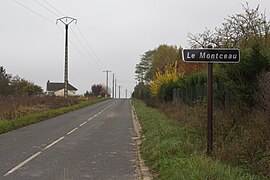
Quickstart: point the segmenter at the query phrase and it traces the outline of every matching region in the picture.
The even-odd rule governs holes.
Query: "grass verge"
[[[205,146],[198,135],[195,130],[187,127],[185,127],[178,122],[171,120],[157,110],[146,106],[142,101],[137,100],[133,100],[133,104],[135,108],[138,118],[142,127],[142,132],[145,138],[141,146],[141,150],[142,156],[146,163],[155,175],[156,173],[155,179],[199,179],[244,180],[259,179],[258,177],[250,175],[239,168],[229,166],[217,160],[210,158],[205,155]]]
[[[0,120],[0,134],[8,132],[25,126],[43,121],[47,119],[52,118],[65,113],[86,107],[99,102],[107,100],[106,98],[96,98],[94,99],[93,99],[82,101],[78,104],[67,107],[51,110],[45,112],[27,115],[19,118],[17,118],[10,120]]]

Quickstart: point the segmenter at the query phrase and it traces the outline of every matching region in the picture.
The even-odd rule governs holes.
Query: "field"
[[[66,99],[59,97],[0,97],[0,120],[7,119],[5,120],[9,120],[29,114],[37,113],[38,112],[43,112],[51,109],[55,109],[72,105],[77,104],[80,102],[75,98],[70,98]]]
[[[88,106],[95,103],[106,100],[106,98],[87,98],[71,97],[67,98],[55,97],[0,97],[0,134],[25,126],[45,120],[77,109]]]

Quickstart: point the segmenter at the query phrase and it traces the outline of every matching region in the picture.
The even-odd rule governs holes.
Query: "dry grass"
[[[269,118],[266,112],[256,109],[245,114],[236,112],[232,113],[219,111],[217,117],[220,117],[215,119],[215,149],[216,147],[215,156],[218,158],[231,164],[241,166],[246,169],[250,170],[255,174],[263,174],[270,178],[270,147]]]
[[[138,100],[134,100],[133,103],[139,120],[142,127],[142,132],[145,137],[141,145],[140,150],[145,161],[155,175],[154,179],[219,179],[250,180],[261,179],[260,176],[252,176],[250,172],[245,172],[242,168],[232,167],[226,163],[223,163],[216,159],[207,157],[204,151],[204,144],[202,141],[202,137],[195,131],[193,127],[189,128],[186,124],[188,122],[182,122],[170,119],[162,113],[158,112],[156,109],[148,107],[145,104]],[[180,111],[185,111],[185,108],[180,108]],[[179,109],[179,107],[173,106],[177,109]],[[192,114],[188,115],[192,117]],[[171,110],[170,112],[174,114]]]
[[[73,105],[78,103],[78,101],[74,98],[70,98],[66,99],[58,97],[0,97],[0,120],[5,119],[9,120],[29,114],[30,114],[47,111],[51,109],[54,109],[68,106]]]
[[[245,107],[239,107],[240,102],[228,109],[214,109],[214,158],[219,159],[232,165],[243,168],[247,172],[251,172],[256,175],[262,175],[270,179],[270,130],[269,132],[270,124],[270,80],[270,75],[269,74],[264,75],[260,82],[260,89],[257,97],[260,101],[260,105],[257,108],[249,109]],[[174,102],[172,103],[166,103],[155,105],[159,110],[164,113],[170,118],[175,120],[186,126],[196,130],[197,135],[202,138],[202,142],[206,143],[207,107],[204,105],[195,105],[192,107],[186,105],[180,102]],[[202,151],[206,151],[206,144],[205,147]]]
[[[17,117],[10,120],[0,120],[0,134],[8,132],[25,126],[43,121],[63,114],[72,111],[103,101],[107,100],[109,98],[94,98],[84,99],[75,97],[65,98],[56,98],[55,96],[55,99],[51,99],[47,104],[41,105],[43,107],[40,107],[39,111],[36,110],[36,106],[29,106],[23,107],[27,109],[27,113],[21,116],[22,117]],[[65,107],[60,107],[60,105],[65,105]],[[73,105],[71,105],[75,103],[77,104]],[[54,104],[51,103],[54,102]]]

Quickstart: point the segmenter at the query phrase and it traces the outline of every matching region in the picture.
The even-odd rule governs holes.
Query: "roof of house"
[[[47,91],[57,91],[63,89],[64,89],[64,83],[52,82],[48,81],[47,84]],[[68,90],[75,91],[77,90],[75,87],[69,84],[68,85]]]

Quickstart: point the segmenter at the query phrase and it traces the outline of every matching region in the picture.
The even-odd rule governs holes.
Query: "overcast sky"
[[[128,89],[129,96],[135,85],[135,66],[139,61],[142,54],[148,50],[156,48],[161,44],[175,45],[184,47],[188,47],[187,38],[187,33],[201,33],[206,28],[213,29],[221,24],[228,15],[243,12],[242,5],[247,1],[241,0],[126,0],[16,0],[0,0],[0,9],[1,24],[0,33],[0,66],[4,66],[8,74],[17,75],[41,86],[46,91],[46,81],[63,82],[64,76],[64,25],[60,23],[56,24],[56,19],[65,16],[69,16],[78,19],[77,24],[73,23],[69,25],[69,83],[78,88],[78,94],[82,94],[94,84],[105,84],[106,77],[103,71],[108,69],[115,73],[117,84],[121,86],[121,96],[125,97],[125,89]],[[262,13],[265,9],[268,20],[270,13],[270,0],[248,0],[250,7],[255,8],[259,3]],[[109,76],[109,86],[112,86],[112,72]]]

